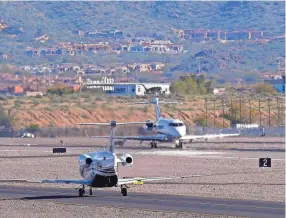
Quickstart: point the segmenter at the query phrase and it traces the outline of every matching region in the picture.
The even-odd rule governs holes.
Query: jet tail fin
[[[154,104],[155,106],[156,117],[156,121],[160,121],[159,120],[161,117],[160,109],[159,100],[158,98],[154,98],[148,101],[142,102],[127,103],[130,104]],[[160,101],[160,104],[180,104],[180,102],[174,102]]]

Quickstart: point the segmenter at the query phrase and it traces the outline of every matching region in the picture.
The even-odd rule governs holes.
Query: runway
[[[144,193],[132,192],[132,187],[129,189],[128,196],[122,197],[118,187],[118,191],[104,189],[98,189],[94,190],[94,196],[77,197],[77,191],[73,189],[32,187],[0,185],[0,201],[9,199],[18,200],[30,200],[51,201],[63,204],[85,205],[110,206],[122,208],[134,208],[155,211],[168,211],[186,213],[192,213],[207,214],[241,216],[262,218],[267,217],[277,218],[284,217],[285,213],[285,203],[281,202],[244,200],[225,199],[189,196],[170,195],[148,194]]]

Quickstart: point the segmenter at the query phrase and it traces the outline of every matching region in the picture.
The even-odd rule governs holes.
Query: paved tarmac
[[[196,213],[207,214],[224,215],[241,216],[262,218],[266,217],[277,218],[284,217],[285,213],[285,202],[280,202],[245,200],[224,199],[190,196],[166,195],[139,193],[132,193],[132,187],[128,191],[128,196],[124,197],[121,194],[118,187],[118,191],[105,189],[96,189],[93,196],[77,197],[77,191],[73,189],[33,187],[0,185],[0,200],[10,199],[29,200],[51,201],[63,204],[86,205],[109,206],[124,208],[134,208],[155,211],[167,211],[187,213]]]

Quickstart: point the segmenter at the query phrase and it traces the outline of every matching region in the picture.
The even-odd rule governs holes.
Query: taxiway
[[[224,215],[235,216],[241,216],[265,218],[271,217],[276,218],[284,217],[285,211],[285,204],[282,202],[258,201],[250,200],[244,200],[224,199],[204,197],[183,196],[140,193],[132,193],[131,189],[127,198],[120,195],[119,191],[101,190],[96,190],[95,196],[77,197],[74,189],[33,187],[7,186],[0,185],[0,199],[21,200],[29,201],[29,200],[52,201],[59,203],[82,205],[94,205],[99,206],[104,205],[123,208],[134,208],[155,211],[159,211],[187,213],[195,213]]]

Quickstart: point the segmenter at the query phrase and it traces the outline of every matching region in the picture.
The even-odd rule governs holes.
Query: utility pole
[[[224,118],[225,114],[224,109],[225,103],[223,98],[222,101],[222,109],[223,107],[222,111],[223,109],[222,113],[223,111],[223,117],[222,115],[223,119],[223,129],[224,127]]]
[[[252,122],[252,118],[251,107],[251,101],[249,98],[249,124],[253,123]]]
[[[242,101],[241,100],[241,96],[239,102],[240,106],[238,107],[240,108],[239,112],[240,111],[239,118],[240,124],[242,121],[242,117],[241,108],[242,110],[241,105]]]
[[[235,125],[237,124],[237,111],[236,107],[234,111]],[[237,98],[235,101],[235,106],[236,104]]]
[[[259,106],[258,105],[259,108],[259,126],[261,129],[261,99],[258,100]]]
[[[214,99],[214,129],[216,125],[215,120],[216,122],[216,113],[215,115],[216,109],[216,99]]]
[[[208,112],[207,101],[208,101],[206,97],[205,100],[205,126],[207,130],[208,122],[207,114]]]
[[[277,108],[277,127],[281,126],[280,125],[280,108],[279,99],[277,96],[276,100]]]
[[[231,116],[233,119],[233,106],[232,97],[231,100]]]
[[[271,120],[270,116],[271,114],[270,103],[271,99],[269,97],[268,99],[268,125],[270,128],[271,124]]]

